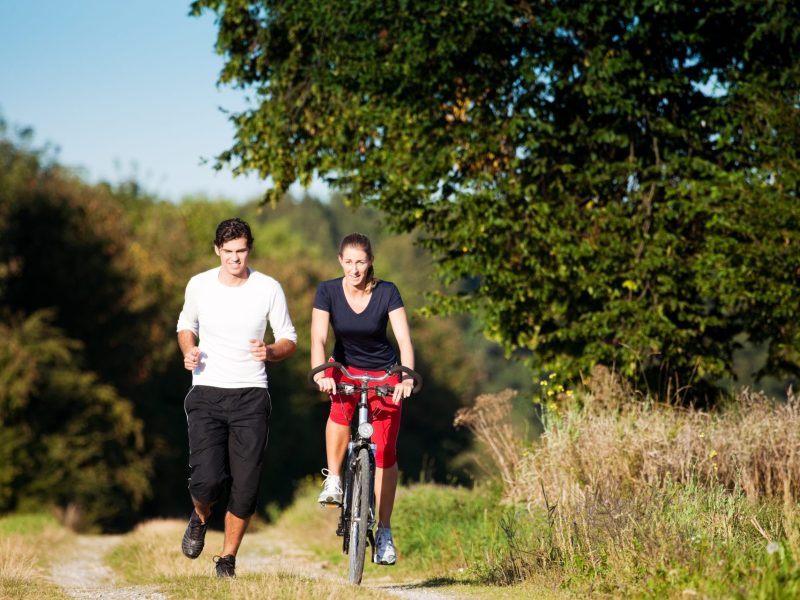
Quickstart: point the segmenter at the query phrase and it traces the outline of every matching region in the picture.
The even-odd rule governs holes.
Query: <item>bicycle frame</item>
[[[351,433],[351,438],[349,442],[345,459],[345,486],[343,490],[343,506],[338,530],[343,528],[352,516],[349,511],[352,504],[352,482],[354,470],[353,462],[358,455],[359,450],[366,447],[369,453],[370,487],[369,495],[370,499],[368,534],[372,543],[372,530],[375,519],[375,506],[374,485],[376,464],[375,459],[376,445],[370,441],[374,429],[369,421],[368,391],[368,380],[359,388],[359,399],[354,420],[356,424],[355,431]],[[350,394],[355,393],[355,384],[342,384],[341,393]],[[344,551],[348,551],[346,541]]]

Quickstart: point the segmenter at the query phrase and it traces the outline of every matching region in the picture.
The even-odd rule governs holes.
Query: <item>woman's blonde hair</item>
[[[370,262],[370,265],[366,274],[367,286],[370,291],[375,288],[379,280],[374,276],[373,258],[374,260],[371,243],[369,239],[366,235],[355,232],[344,237],[341,242],[339,248],[339,257],[342,257],[344,250],[349,247],[360,249],[366,254]]]

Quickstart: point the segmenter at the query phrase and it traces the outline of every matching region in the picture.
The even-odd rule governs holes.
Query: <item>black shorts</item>
[[[230,490],[227,510],[239,518],[245,519],[251,516],[255,511],[263,454],[267,444],[271,401],[267,388],[220,388],[208,386],[194,386],[185,397],[184,406],[187,418],[189,445],[189,490],[193,498],[204,504],[214,504],[229,484]]]

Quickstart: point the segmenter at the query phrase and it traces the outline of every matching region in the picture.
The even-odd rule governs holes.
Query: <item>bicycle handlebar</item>
[[[348,372],[345,366],[337,362],[329,362],[311,369],[308,373],[308,381],[314,389],[319,389],[316,383],[313,379],[314,375],[329,368],[334,368],[339,370],[343,375],[352,380],[359,381],[364,385],[370,382],[380,382],[385,381],[397,373],[403,373],[411,377],[414,382],[414,387],[411,393],[418,393],[422,388],[423,381],[421,376],[413,370],[402,365],[395,365],[383,375],[378,377],[367,375],[355,375]]]

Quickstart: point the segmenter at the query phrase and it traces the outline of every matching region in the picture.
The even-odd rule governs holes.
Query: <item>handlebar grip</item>
[[[398,364],[391,368],[389,372],[393,374],[396,373],[403,373],[411,377],[414,382],[414,387],[412,392],[416,394],[422,389],[423,383],[422,377],[418,373],[411,369],[402,365]]]
[[[319,389],[314,379],[314,375],[329,368],[337,368],[341,369],[344,368],[342,364],[337,362],[329,362],[318,366],[312,369],[308,372],[308,383],[315,389]]]

